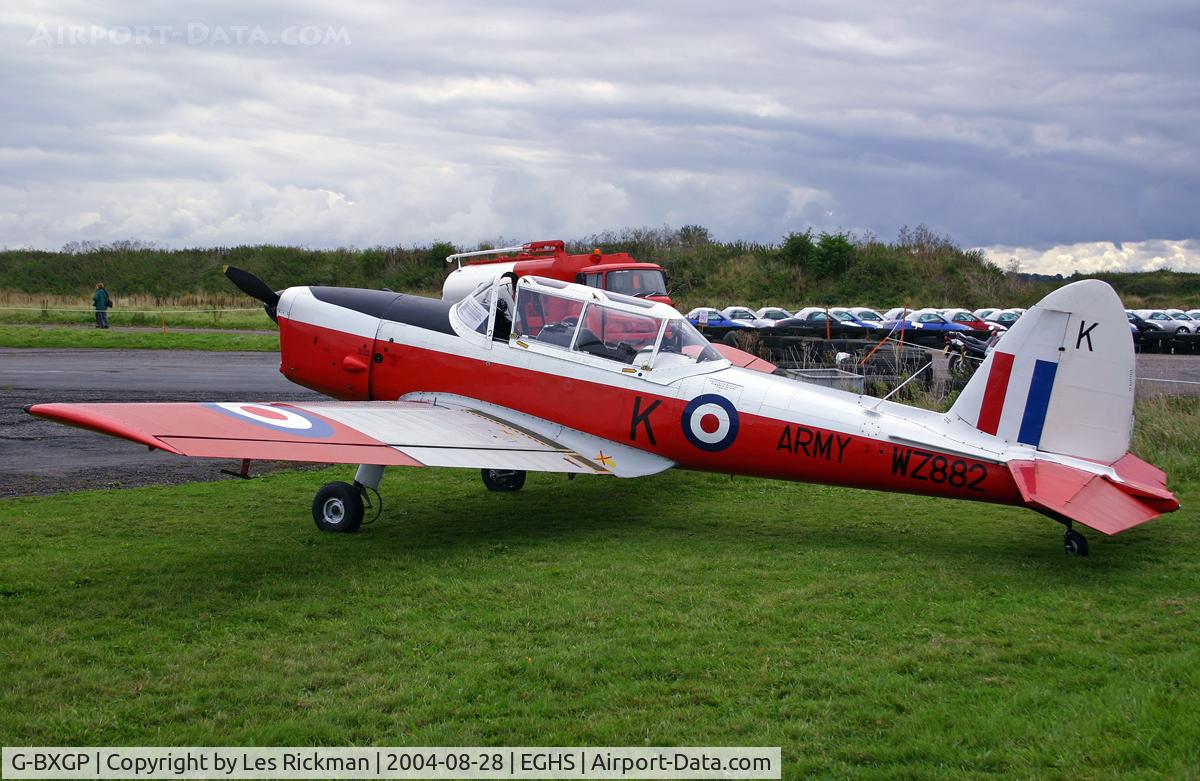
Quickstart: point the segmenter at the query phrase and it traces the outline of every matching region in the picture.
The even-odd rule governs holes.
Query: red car
[[[944,317],[951,322],[961,324],[972,330],[981,331],[1005,331],[1007,327],[995,322],[985,321],[968,310],[962,309],[939,310]]]

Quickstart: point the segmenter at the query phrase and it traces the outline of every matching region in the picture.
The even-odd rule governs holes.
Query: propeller
[[[276,309],[281,296],[260,278],[244,270],[226,264],[222,271],[233,284],[246,294],[262,302],[267,313],[273,321],[276,320]]]

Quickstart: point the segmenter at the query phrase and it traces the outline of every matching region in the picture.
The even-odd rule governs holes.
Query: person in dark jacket
[[[96,287],[96,291],[93,296],[93,304],[95,312],[96,322],[96,328],[107,329],[109,326],[107,316],[107,311],[112,305],[111,299],[103,283],[97,283]]]

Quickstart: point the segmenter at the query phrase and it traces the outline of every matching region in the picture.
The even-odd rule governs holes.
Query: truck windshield
[[[621,269],[607,272],[606,289],[613,292],[639,297],[666,295],[666,285],[664,276],[661,270],[655,269]]]

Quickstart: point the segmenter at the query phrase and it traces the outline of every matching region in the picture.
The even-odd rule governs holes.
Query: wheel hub
[[[341,499],[335,498],[330,498],[325,503],[323,507],[323,514],[326,521],[331,524],[337,524],[341,523],[345,516],[345,507]]]

